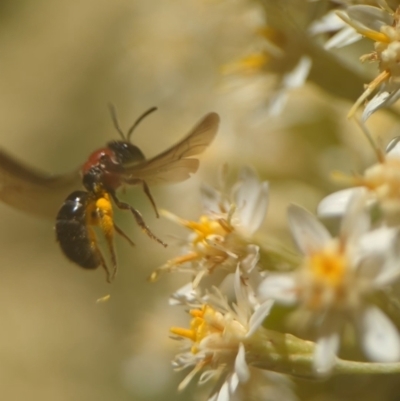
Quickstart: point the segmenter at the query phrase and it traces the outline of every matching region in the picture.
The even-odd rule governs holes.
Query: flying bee
[[[117,271],[117,264],[113,241],[115,232],[125,238],[130,244],[134,245],[128,236],[115,224],[113,214],[114,206],[122,210],[130,211],[141,228],[150,238],[166,246],[159,238],[155,236],[145,223],[140,213],[132,206],[118,199],[116,192],[121,187],[132,185],[141,185],[158,218],[157,208],[149,189],[149,185],[176,183],[188,179],[199,167],[198,159],[191,157],[201,153],[207,148],[216,135],[219,124],[219,116],[215,113],[209,113],[179,142],[155,157],[146,159],[141,150],[130,142],[130,136],[141,120],[156,108],[149,109],[135,122],[125,135],[119,126],[114,108],[110,108],[115,129],[122,135],[122,140],[109,142],[106,147],[99,149],[92,153],[80,169],[70,174],[58,175],[48,175],[33,169],[16,160],[0,149],[0,200],[18,209],[46,217],[56,217],[56,239],[66,257],[83,268],[92,269],[102,266],[106,273],[107,282],[111,282]],[[104,237],[110,255],[112,267],[111,272],[98,246],[96,230]],[[59,209],[60,199],[64,198],[64,202]],[[83,185],[84,190],[75,190]],[[59,208],[57,213],[55,205]]]

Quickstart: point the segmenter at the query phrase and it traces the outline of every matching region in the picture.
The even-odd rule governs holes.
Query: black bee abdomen
[[[98,267],[101,263],[101,257],[96,247],[92,243],[86,224],[86,211],[88,204],[91,200],[89,193],[82,191],[76,191],[69,195],[60,209],[56,218],[56,223],[55,227],[56,233],[56,239],[66,257],[83,268],[94,269]]]

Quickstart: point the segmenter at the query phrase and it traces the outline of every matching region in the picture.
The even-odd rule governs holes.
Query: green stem
[[[333,374],[361,374],[365,375],[380,374],[391,374],[400,373],[400,362],[392,363],[385,363],[363,362],[351,361],[343,360],[337,357],[337,362],[333,369]]]
[[[270,330],[263,330],[248,340],[246,347],[248,351],[247,358],[249,364],[258,368],[310,379],[318,379],[322,377],[313,370],[313,356],[315,348],[315,343],[300,339],[290,334],[285,334]],[[349,361],[337,358],[332,370],[331,375],[349,374],[354,375],[395,374],[400,373],[400,363],[381,363]]]

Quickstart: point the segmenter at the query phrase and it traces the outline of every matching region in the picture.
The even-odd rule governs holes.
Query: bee
[[[140,116],[125,135],[119,125],[114,107],[110,106],[114,126],[123,139],[111,141],[104,147],[94,151],[80,169],[68,174],[56,175],[49,175],[27,166],[0,149],[0,200],[20,210],[44,217],[56,218],[55,228],[56,238],[65,256],[71,261],[85,269],[95,269],[100,266],[105,270],[107,282],[112,282],[117,272],[117,262],[114,247],[114,234],[118,234],[134,245],[132,241],[115,223],[113,214],[115,208],[131,212],[138,225],[149,237],[166,247],[166,244],[155,235],[146,224],[140,212],[129,204],[119,200],[116,191],[125,186],[140,185],[151,204],[157,217],[159,216],[155,202],[148,187],[154,185],[176,183],[187,179],[196,172],[199,166],[199,160],[193,157],[203,152],[213,140],[217,132],[219,124],[219,116],[215,113],[206,114],[181,141],[154,157],[147,160],[141,150],[131,142],[130,138],[137,125],[149,114],[157,109],[151,108]],[[111,260],[112,271],[108,266],[99,247],[96,232],[104,237]],[[65,199],[60,208],[61,199]],[[76,189],[83,186],[82,190]]]

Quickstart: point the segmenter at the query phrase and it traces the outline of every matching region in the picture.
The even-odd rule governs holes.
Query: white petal
[[[289,274],[272,274],[262,281],[258,289],[258,297],[262,300],[268,300],[273,299],[280,303],[288,305],[292,305],[297,302],[296,287],[296,276],[293,274],[287,273]]]
[[[256,245],[251,244],[246,247],[246,255],[240,262],[240,269],[247,274],[250,274],[254,269],[256,267],[259,260],[259,247]]]
[[[375,31],[380,32],[381,27],[385,25],[392,25],[393,21],[393,17],[387,12],[379,8],[371,6],[363,5],[356,5],[347,8],[346,12],[350,19],[354,20],[360,23],[369,29]]]
[[[192,283],[189,283],[178,289],[175,293],[173,293],[169,299],[169,305],[173,306],[178,305],[186,305],[195,301],[198,299],[198,294],[196,290],[193,287]]]
[[[368,232],[361,237],[355,250],[352,256],[354,264],[358,264],[357,273],[360,279],[370,283],[370,285],[376,288],[380,288],[394,280],[400,275],[399,260],[397,253],[395,251],[394,246],[398,233],[396,228],[381,227],[375,230]]]
[[[397,136],[391,140],[387,146],[386,151],[387,157],[398,159],[400,159],[400,136]]]
[[[327,229],[319,222],[315,216],[301,207],[293,204],[288,207],[288,216],[289,224],[294,240],[301,251],[307,255],[324,247],[327,242],[331,239],[331,236]]]
[[[308,30],[311,35],[316,35],[322,33],[330,32],[335,31],[342,29],[345,24],[343,20],[337,16],[336,12],[334,10],[327,13],[321,18],[311,23]]]
[[[267,105],[267,110],[268,116],[274,117],[279,115],[282,112],[285,105],[288,99],[288,92],[286,88],[282,87],[281,87],[270,97],[268,107]]]
[[[400,97],[400,91],[398,82],[394,82],[390,84],[384,84],[381,88],[376,94],[369,102],[363,112],[361,120],[364,123],[370,116],[372,114],[379,109],[384,107],[388,107],[395,103]]]
[[[243,343],[240,343],[238,353],[235,360],[235,372],[240,383],[245,383],[249,380],[250,376],[250,372],[245,358],[245,349]],[[233,391],[237,389],[235,387],[235,389]]]
[[[237,207],[237,213],[243,230],[245,234],[250,235],[254,233],[261,225],[264,222],[267,211],[268,203],[268,191],[269,187],[267,182],[260,182],[255,171],[248,167],[244,167],[240,173],[240,184],[236,187],[235,194],[235,200]]]
[[[318,339],[315,349],[313,363],[314,369],[317,373],[321,375],[325,375],[329,373],[334,365],[336,361],[336,355],[338,351],[339,347],[339,333],[334,331]]]
[[[237,373],[233,373],[228,379],[229,391],[230,395],[234,395],[233,394],[236,390],[238,386],[240,381]]]
[[[398,232],[397,228],[383,226],[374,230],[368,232],[361,237],[359,241],[359,249],[362,254],[366,256],[373,253],[382,254],[387,255],[391,250],[393,246],[394,242],[397,237]]]
[[[271,300],[267,300],[259,306],[256,310],[252,315],[249,322],[249,327],[248,331],[246,335],[246,338],[251,337],[254,333],[262,324],[265,319],[269,313],[275,301]]]
[[[238,265],[235,273],[234,284],[235,295],[236,299],[236,303],[240,311],[243,312],[248,318],[250,315],[250,305],[248,301],[248,297],[247,292],[245,285],[243,285],[241,277],[241,272]]]
[[[229,385],[227,381],[225,381],[222,386],[218,393],[218,396],[217,401],[228,401],[230,400],[230,396]]]
[[[382,268],[376,277],[373,284],[377,288],[383,288],[391,284],[400,279],[400,272],[399,253],[398,249],[392,249],[388,254]]]
[[[361,39],[362,35],[358,33],[355,29],[347,25],[334,35],[325,43],[324,48],[328,50],[335,48],[340,48],[351,44]]]
[[[310,57],[306,56],[302,56],[296,66],[288,73],[284,75],[283,80],[283,87],[289,89],[297,88],[303,85],[306,80],[312,65],[312,61]]]
[[[385,106],[390,98],[391,94],[387,91],[381,90],[369,101],[364,110],[362,114],[361,120],[362,122],[366,122],[369,117],[376,111],[381,108]]]
[[[325,218],[340,217],[344,215],[348,207],[351,198],[355,193],[359,191],[363,191],[363,187],[354,187],[335,192],[325,197],[319,204],[317,210],[318,217]]]
[[[288,73],[285,74],[282,78],[278,89],[271,98],[268,107],[268,114],[271,116],[276,116],[280,114],[287,100],[289,90],[292,89],[297,88],[302,86],[306,80],[312,65],[312,59],[306,56],[302,56],[296,66]]]
[[[360,188],[359,190],[353,193],[348,205],[347,209],[341,224],[340,233],[341,238],[348,242],[352,240],[357,240],[363,234],[367,232],[370,226],[370,217],[369,213],[367,209],[367,190],[364,188]]]
[[[362,317],[360,331],[361,331],[363,347],[367,357],[373,361],[380,362],[398,362],[400,359],[400,338],[397,328],[381,310],[374,306],[365,310]]]

